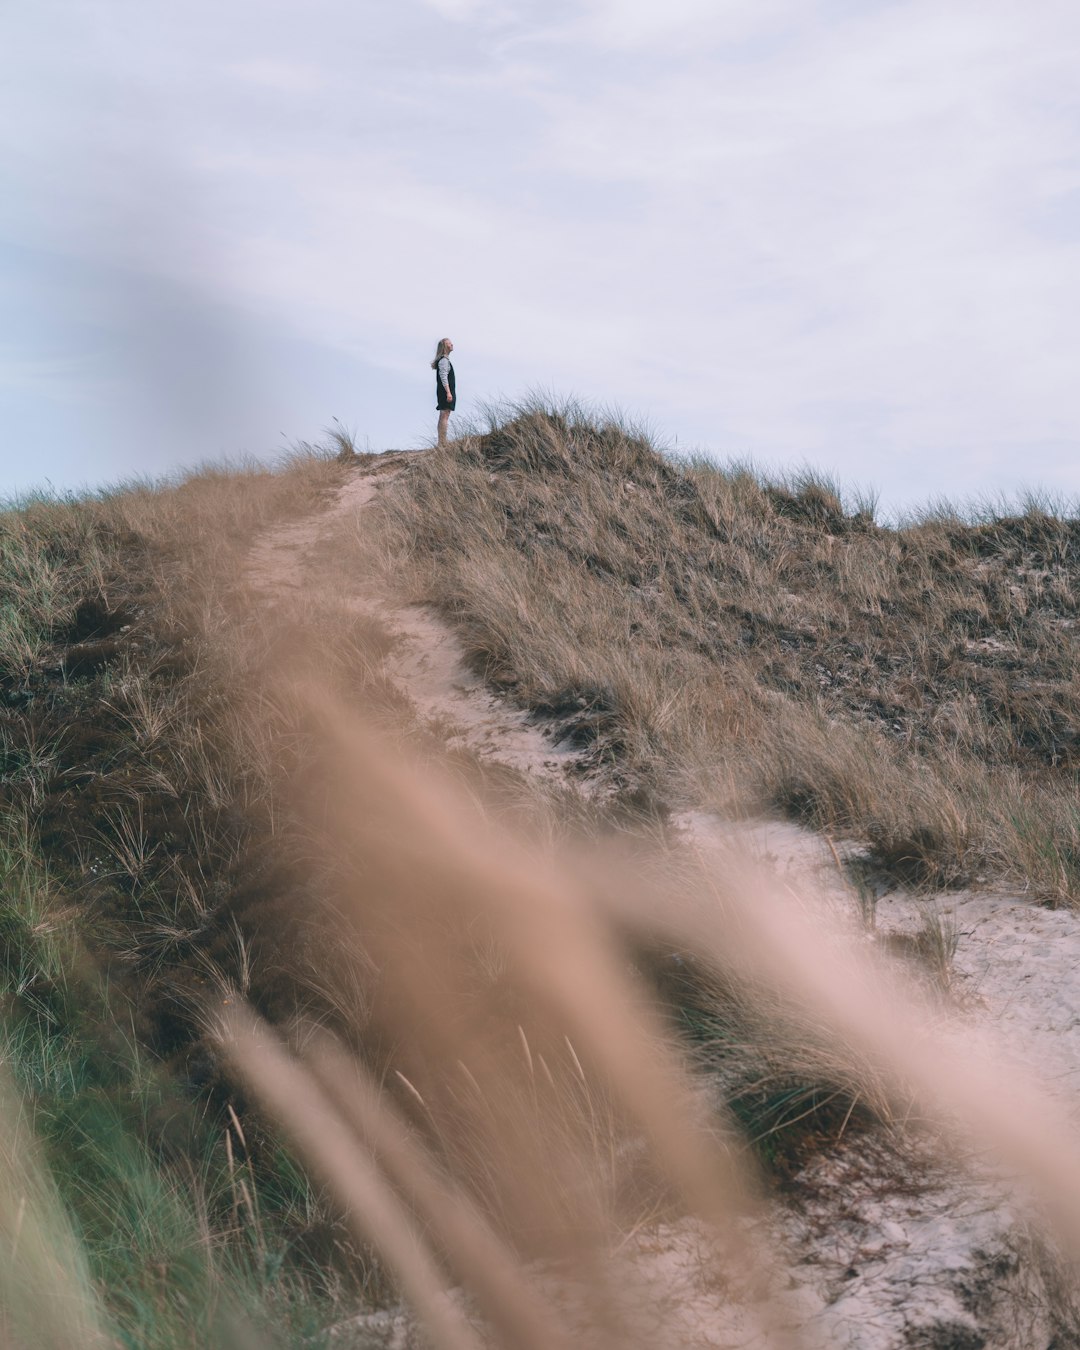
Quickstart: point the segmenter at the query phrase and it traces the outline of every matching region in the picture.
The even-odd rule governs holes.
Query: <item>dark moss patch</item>
[[[136,620],[135,606],[121,603],[114,606],[102,595],[87,596],[77,603],[72,614],[51,634],[52,642],[65,647],[102,641],[121,632]]]

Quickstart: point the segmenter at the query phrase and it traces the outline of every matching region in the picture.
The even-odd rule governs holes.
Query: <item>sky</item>
[[[0,498],[48,484],[64,491],[246,454],[271,459],[339,418],[363,449],[420,448],[434,440],[434,342],[454,339],[461,425],[489,405],[539,391],[619,410],[674,450],[748,460],[777,474],[813,465],[843,482],[878,490],[884,509],[1044,487],[1070,500],[1080,494],[1080,13],[1076,0],[229,0],[7,0],[0,13]]]

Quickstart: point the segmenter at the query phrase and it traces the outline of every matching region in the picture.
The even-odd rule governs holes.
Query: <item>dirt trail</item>
[[[329,506],[298,521],[276,527],[256,542],[250,553],[246,569],[246,578],[255,594],[272,603],[287,593],[299,590],[304,581],[305,563],[327,530],[337,519],[359,512],[373,499],[380,488],[398,472],[384,469],[367,473],[359,473],[340,489]]]
[[[554,782],[576,784],[581,781],[566,772],[580,759],[580,752],[568,746],[554,744],[526,714],[492,693],[480,677],[468,669],[460,641],[429,606],[396,604],[358,577],[347,601],[351,609],[378,622],[393,641],[384,663],[384,674],[411,700],[422,723],[438,728],[441,739],[451,748],[466,748],[481,757]],[[360,467],[326,509],[267,533],[252,549],[245,575],[255,595],[268,604],[297,593],[306,583],[306,565],[329,530],[351,518],[358,523],[364,508],[405,469],[411,454],[389,452],[372,468]]]
[[[802,1208],[777,1211],[777,1232],[791,1252],[787,1322],[802,1344],[832,1350],[897,1350],[910,1346],[991,1350],[1027,1350],[1059,1343],[1050,1309],[1053,1298],[1044,1264],[1033,1256],[1029,1235],[992,1185],[975,1182],[945,1168],[912,1181],[877,1172],[858,1144],[821,1162]],[[1080,1088],[1080,918],[1073,912],[1040,909],[1018,896],[965,893],[940,898],[940,907],[959,934],[953,981],[966,1003],[974,1045],[983,1026],[1008,1035],[1018,1057],[1038,1066],[1068,1096]],[[447,743],[551,781],[574,782],[577,751],[553,744],[526,714],[491,693],[467,667],[460,642],[429,607],[394,603],[358,579],[348,593],[349,608],[378,622],[394,638],[384,672]],[[667,1311],[657,1335],[674,1346],[736,1346],[764,1350],[759,1319],[736,1310],[703,1276],[699,1233],[689,1222],[646,1235],[635,1258],[640,1278]],[[311,576],[306,567],[328,530],[355,517],[406,467],[409,455],[389,453],[371,467],[361,466],[325,510],[267,533],[253,548],[245,574],[255,596],[268,606],[296,596]],[[764,823],[739,830],[763,864],[794,880],[837,891],[836,857],[821,839],[793,826]],[[876,901],[877,932],[914,935],[922,922],[926,903],[886,891]],[[404,1345],[410,1333],[405,1315],[361,1318],[337,1345]],[[691,841],[704,848],[733,833],[731,825],[705,814],[689,812],[676,820]]]

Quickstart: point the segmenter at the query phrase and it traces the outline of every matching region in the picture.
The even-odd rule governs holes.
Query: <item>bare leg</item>
[[[438,424],[438,443],[439,447],[445,447],[447,442],[447,432],[448,422],[450,414],[450,410],[444,410],[440,412]]]

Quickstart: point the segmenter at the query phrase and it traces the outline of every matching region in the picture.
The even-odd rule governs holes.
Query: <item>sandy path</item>
[[[257,596],[270,603],[303,586],[306,561],[317,546],[321,537],[341,518],[357,514],[374,498],[379,489],[395,475],[396,471],[384,469],[380,472],[359,473],[340,489],[327,507],[298,521],[276,527],[257,540],[250,553],[245,570],[245,579]]]
[[[1052,910],[1008,892],[958,891],[918,900],[900,890],[886,890],[877,898],[874,926],[879,941],[887,944],[892,935],[916,935],[929,907],[957,932],[957,948],[952,964],[952,991],[970,1026],[992,1028],[996,1042],[1011,1050],[1019,1064],[1040,1074],[1054,1091],[1080,1106],[1080,913],[1070,908]],[[857,901],[838,875],[836,856],[824,839],[792,823],[777,821],[735,826],[707,813],[685,812],[677,821],[695,843],[706,846],[735,838],[759,864],[798,885],[830,895],[835,903],[853,909]],[[841,854],[858,854],[858,847],[840,844]]]
[[[1080,1340],[1061,1333],[1052,1314],[1059,1278],[1008,1193],[985,1173],[964,1171],[925,1152],[910,1173],[884,1155],[868,1157],[858,1141],[809,1166],[801,1205],[778,1219],[791,1253],[791,1274],[808,1313],[800,1328],[808,1345],[850,1350],[899,1350],[906,1346],[946,1350],[1064,1350]],[[897,936],[916,936],[930,907],[956,929],[958,941],[950,978],[955,1017],[941,1023],[942,1038],[997,1069],[1004,1094],[1010,1093],[1010,1066],[1039,1076],[1047,1090],[1064,1102],[1075,1118],[1080,1101],[1080,914],[1070,909],[1050,910],[1008,893],[958,892],[917,900],[902,891],[885,891],[876,901],[873,933],[884,948]],[[704,850],[736,841],[762,866],[788,881],[802,894],[820,894],[826,907],[856,908],[856,899],[840,877],[836,855],[823,838],[784,821],[735,826],[709,813],[687,812],[678,820],[695,846]],[[751,1336],[730,1344],[764,1350],[764,1342]],[[840,854],[856,854],[857,847],[840,845]]]
[[[411,700],[422,723],[436,729],[447,747],[467,749],[480,756],[534,776],[576,786],[582,781],[566,772],[580,759],[580,751],[554,744],[525,713],[491,692],[480,677],[468,669],[459,639],[429,606],[396,604],[358,577],[348,596],[349,608],[378,622],[394,641],[383,663],[383,673]],[[362,528],[362,511],[407,465],[411,455],[389,452],[372,470],[359,469],[324,510],[268,532],[252,548],[245,577],[256,596],[269,605],[298,593],[307,583],[307,563],[328,531],[344,524]]]

